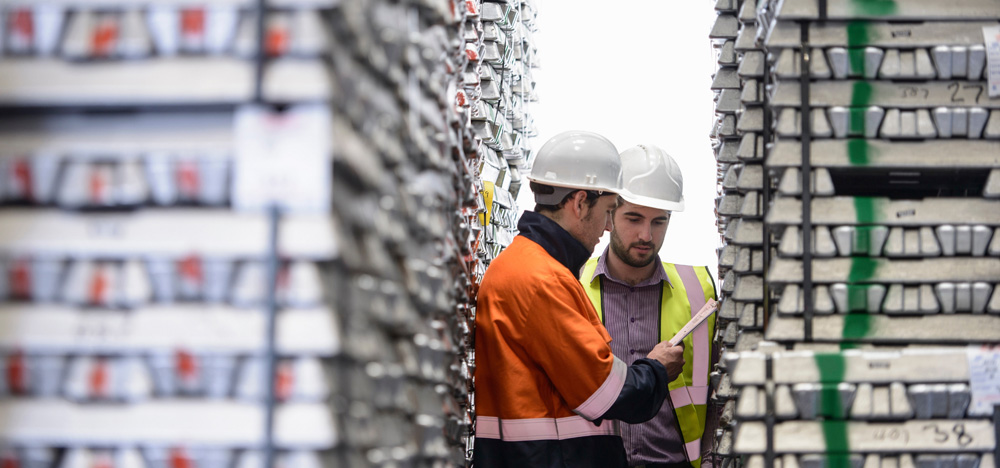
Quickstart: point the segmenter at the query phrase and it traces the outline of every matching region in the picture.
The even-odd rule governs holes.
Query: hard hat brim
[[[650,197],[636,195],[630,192],[627,189],[620,192],[619,195],[626,201],[633,204],[651,208],[671,211],[681,212],[685,209],[683,198],[678,202],[674,202]]]
[[[621,192],[618,189],[601,186],[591,185],[587,186],[583,185],[569,184],[554,182],[549,180],[536,178],[530,175],[523,176],[530,181],[543,185],[581,190],[594,191],[600,191],[609,194],[617,194]]]

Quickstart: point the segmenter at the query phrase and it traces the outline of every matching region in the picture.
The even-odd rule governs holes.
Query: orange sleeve
[[[524,313],[518,318],[522,323],[509,325],[520,329],[504,331],[522,337],[517,341],[546,374],[562,399],[578,414],[588,419],[595,419],[603,414],[615,401],[624,383],[627,366],[613,355],[608,343],[610,338],[598,319],[596,312],[576,278],[567,274],[552,274],[547,281],[538,281],[531,285],[535,292],[526,296],[533,300],[523,308]]]

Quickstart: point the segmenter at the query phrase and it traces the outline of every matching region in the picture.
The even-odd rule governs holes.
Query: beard
[[[641,268],[646,266],[653,262],[657,257],[657,251],[653,242],[638,242],[626,247],[619,237],[612,232],[610,245],[613,253],[627,265],[636,268]],[[637,247],[640,246],[647,246],[651,248],[649,258],[638,258],[630,255],[629,250],[632,247]]]

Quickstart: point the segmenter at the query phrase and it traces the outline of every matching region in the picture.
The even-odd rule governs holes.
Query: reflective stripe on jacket
[[[714,333],[715,320],[714,316],[684,339],[684,355],[685,363],[682,375],[669,383],[670,397],[685,444],[685,451],[694,468],[700,467],[702,449],[701,442],[706,423],[707,402],[709,393],[708,375],[711,367],[711,340]],[[716,297],[714,283],[706,267],[695,267],[662,262],[670,283],[663,282],[659,337],[661,341],[668,340],[688,322],[708,300]],[[599,258],[595,257],[587,261],[581,275],[581,282],[603,323],[602,281],[600,277],[594,278]]]

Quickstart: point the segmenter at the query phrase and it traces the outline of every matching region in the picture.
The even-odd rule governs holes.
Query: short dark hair
[[[569,192],[557,205],[541,204],[535,204],[534,211],[539,213],[544,212],[555,212],[562,208],[573,195],[578,191],[583,191],[587,195],[586,200],[588,207],[593,208],[596,204],[600,196],[615,195],[614,193],[580,189]],[[555,187],[531,181],[529,185],[532,192],[543,195],[549,195],[555,193]]]

